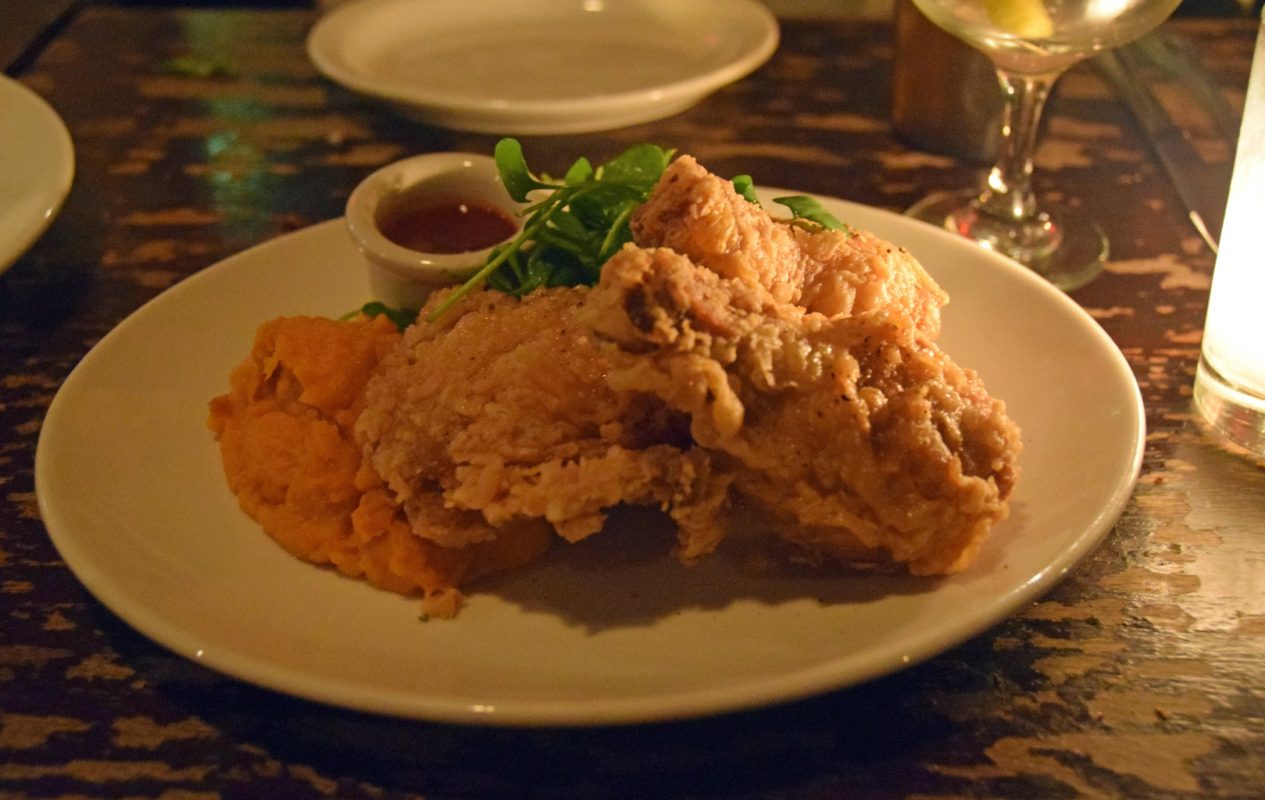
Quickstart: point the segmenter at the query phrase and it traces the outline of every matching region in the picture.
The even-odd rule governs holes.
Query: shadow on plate
[[[470,594],[491,594],[530,613],[545,613],[594,632],[610,628],[647,626],[672,615],[688,612],[719,611],[740,603],[776,606],[796,602],[861,605],[897,595],[912,595],[933,591],[940,582],[935,578],[917,578],[897,573],[855,571],[833,564],[815,566],[798,561],[773,537],[754,532],[731,534],[713,554],[687,567],[670,554],[675,543],[675,526],[666,516],[649,508],[621,508],[612,513],[603,532],[575,544],[557,543],[542,560],[521,573],[478,585]]]

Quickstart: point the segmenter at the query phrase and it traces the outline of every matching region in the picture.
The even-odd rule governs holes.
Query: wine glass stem
[[[996,217],[1017,221],[1033,220],[1037,213],[1037,205],[1031,182],[1037,133],[1041,116],[1058,73],[1043,75],[1017,75],[999,67],[997,73],[1005,98],[1002,135],[998,157],[988,176],[986,185],[978,200],[981,210]]]

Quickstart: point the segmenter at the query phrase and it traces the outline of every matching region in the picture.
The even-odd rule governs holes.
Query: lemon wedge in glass
[[[1053,34],[1053,22],[1041,0],[984,0],[985,10],[990,22],[1007,32],[1023,38],[1044,38]]]

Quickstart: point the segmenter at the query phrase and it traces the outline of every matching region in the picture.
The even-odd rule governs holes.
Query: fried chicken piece
[[[495,539],[500,529],[523,519],[545,519],[564,538],[574,542],[600,530],[608,509],[620,503],[669,505],[679,525],[702,537],[716,537],[716,512],[725,498],[727,477],[715,475],[706,454],[691,448],[684,418],[645,393],[615,391],[605,381],[611,364],[592,344],[577,321],[587,288],[543,288],[521,299],[491,291],[473,291],[433,323],[420,322],[407,330],[400,346],[384,359],[367,387],[367,403],[355,429],[376,471],[383,476],[420,536],[450,547]],[[444,507],[478,514],[486,525],[437,526],[420,513],[439,497]],[[441,291],[429,301],[428,309],[448,295]]]
[[[715,465],[733,475],[733,494],[774,522],[772,530],[815,553],[846,561],[899,562],[918,575],[952,573],[969,565],[992,524],[1005,517],[1020,445],[1018,430],[972,372],[959,368],[920,332],[906,305],[848,316],[828,316],[775,300],[745,272],[729,278],[669,249],[640,249],[629,246],[608,261],[586,305],[584,319],[607,345],[612,363],[609,384],[620,392],[649,392],[691,418],[690,432],[698,447],[715,454]],[[687,560],[711,551],[716,539],[695,539],[683,530],[678,553]]]
[[[251,353],[230,375],[231,392],[212,399],[208,423],[218,439],[226,477],[243,510],[292,555],[315,564],[331,565],[350,576],[363,578],[375,586],[405,594],[421,591],[426,609],[435,616],[452,616],[460,599],[457,588],[478,579],[523,567],[544,553],[553,534],[539,521],[523,521],[500,531],[497,539],[465,548],[445,548],[415,534],[400,508],[363,456],[351,430],[364,405],[364,389],[372,371],[401,338],[392,323],[381,317],[340,322],[320,318],[294,317],[274,319],[259,326]],[[489,527],[478,514],[445,508],[437,498],[425,505],[428,525],[448,529]]]
[[[722,276],[766,289],[774,301],[831,317],[855,315],[879,311],[898,311],[911,318],[921,336],[934,341],[940,330],[939,310],[949,299],[909,252],[864,231],[813,230],[773,220],[765,210],[741,197],[730,182],[708,172],[690,156],[680,156],[668,166],[648,201],[635,212],[630,222],[636,243],[644,247],[667,247]]]

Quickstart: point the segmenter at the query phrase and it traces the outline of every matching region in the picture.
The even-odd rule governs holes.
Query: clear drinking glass
[[[1260,301],[1265,295],[1265,228],[1260,223],[1261,210],[1265,207],[1265,108],[1265,27],[1258,31],[1255,54],[1251,68],[1219,251],[1216,259],[1202,344],[1194,385],[1193,404],[1203,418],[1219,433],[1259,458],[1265,459],[1265,320]]]
[[[934,23],[986,54],[995,66],[1005,101],[1000,151],[982,189],[940,193],[929,196],[908,210],[909,215],[945,227],[1022,263],[1066,291],[1088,283],[1101,271],[1109,249],[1106,236],[1091,219],[1071,207],[1036,200],[1032,187],[1033,156],[1040,117],[1054,82],[1067,68],[1097,52],[1129,43],[1158,25],[1172,13],[1181,0],[913,0],[920,10]]]

